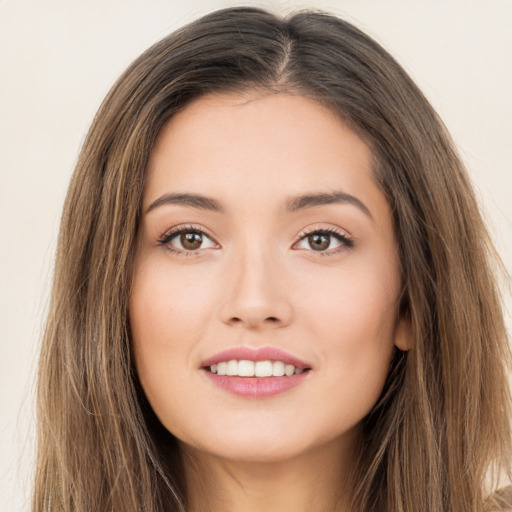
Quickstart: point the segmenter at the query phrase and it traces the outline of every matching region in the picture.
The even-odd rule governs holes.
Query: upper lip
[[[295,368],[302,369],[311,368],[311,365],[284,351],[275,347],[267,347],[253,348],[245,346],[233,347],[218,353],[204,361],[201,366],[206,367],[225,361],[234,360],[264,361],[267,360],[278,361],[295,366]]]

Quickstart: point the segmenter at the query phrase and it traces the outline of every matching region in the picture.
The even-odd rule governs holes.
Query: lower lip
[[[256,399],[270,397],[280,394],[297,386],[304,381],[310,371],[306,370],[301,373],[290,376],[257,378],[258,377],[244,377],[220,375],[212,373],[208,370],[204,370],[209,379],[217,386],[235,395]]]

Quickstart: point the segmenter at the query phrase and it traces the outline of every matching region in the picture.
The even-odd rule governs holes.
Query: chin
[[[263,428],[258,424],[258,428],[244,429],[240,430],[233,428],[226,432],[217,432],[213,430],[204,430],[201,437],[182,439],[188,450],[198,456],[202,454],[225,460],[236,462],[263,463],[274,463],[289,460],[304,454],[316,446],[320,446],[324,443],[329,443],[330,439],[320,439],[313,433],[306,431],[301,431],[297,424],[295,428],[288,426],[284,429],[282,425],[271,428],[268,424]]]
[[[252,441],[253,442],[241,444],[235,443],[228,446],[218,446],[191,447],[193,452],[199,455],[200,453],[212,456],[222,460],[240,463],[277,463],[292,459],[302,454],[307,451],[304,447],[298,446],[283,446],[280,442],[272,443],[263,443]]]

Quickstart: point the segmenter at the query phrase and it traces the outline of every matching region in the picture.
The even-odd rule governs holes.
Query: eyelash
[[[335,238],[341,244],[338,248],[322,251],[316,251],[312,249],[310,251],[324,257],[334,255],[344,250],[351,249],[354,245],[354,241],[345,233],[335,228],[320,228],[301,232],[299,236],[298,241],[294,243],[294,246],[308,237],[314,234],[331,236]],[[214,243],[218,245],[210,236],[201,229],[191,226],[184,226],[171,229],[162,235],[158,240],[158,244],[174,254],[182,256],[200,256],[200,249],[194,250],[182,250],[174,247],[169,243],[176,237],[184,233],[193,233],[208,237]]]
[[[350,249],[354,247],[354,242],[346,233],[335,228],[331,227],[332,228],[321,228],[309,230],[306,230],[300,233],[298,241],[293,245],[297,244],[313,234],[326,235],[335,238],[340,244],[340,246],[334,249],[330,249],[323,251],[315,251],[311,248],[311,252],[323,257],[335,255],[344,250]]]
[[[186,233],[192,233],[201,235],[206,237],[213,241],[212,237],[211,237],[201,229],[188,225],[190,226],[185,226],[174,228],[163,234],[158,240],[158,244],[162,246],[167,250],[172,253],[181,256],[199,256],[200,254],[199,250],[184,250],[178,249],[170,245],[171,240],[181,234]]]

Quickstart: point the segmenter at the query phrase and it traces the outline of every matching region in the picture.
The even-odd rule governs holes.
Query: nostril
[[[233,316],[229,317],[226,321],[226,323],[232,326],[240,326],[244,325],[248,328],[252,328],[252,329],[265,326],[274,328],[280,326],[284,323],[280,316],[266,316],[263,314],[261,314],[257,311],[248,311],[247,315]]]

